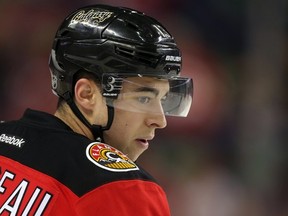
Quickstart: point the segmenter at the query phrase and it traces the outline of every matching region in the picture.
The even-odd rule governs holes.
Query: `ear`
[[[106,102],[101,93],[100,89],[95,82],[89,79],[84,78],[80,78],[76,83],[74,89],[74,100],[77,106],[86,119],[92,124],[102,125],[106,125],[107,124],[108,118]]]
[[[98,93],[99,95],[99,91],[95,83],[91,80],[84,78],[80,78],[76,83],[74,89],[74,93],[75,101],[79,108],[81,110],[85,113],[88,114],[92,112],[94,108],[94,106],[96,102],[96,97]]]

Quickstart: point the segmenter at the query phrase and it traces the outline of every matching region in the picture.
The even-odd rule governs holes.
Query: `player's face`
[[[107,131],[104,132],[104,139],[106,143],[120,150],[130,158],[130,159],[135,161],[149,146],[149,142],[154,138],[156,129],[166,127],[166,119],[162,108],[161,101],[164,100],[166,95],[169,90],[169,86],[168,81],[149,77],[142,78],[136,77],[131,78],[127,78],[127,80],[123,82],[123,87],[117,100],[114,101],[114,107],[115,111],[114,118],[111,128]]]

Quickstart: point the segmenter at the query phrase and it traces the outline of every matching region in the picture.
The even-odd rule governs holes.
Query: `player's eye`
[[[168,95],[167,94],[161,98],[161,103],[165,103],[166,99],[167,101]]]
[[[146,104],[150,102],[151,98],[146,96],[141,96],[143,97],[138,97],[138,101],[143,104]]]

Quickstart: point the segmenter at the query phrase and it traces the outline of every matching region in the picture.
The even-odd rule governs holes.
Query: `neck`
[[[61,107],[57,109],[54,115],[60,119],[66,124],[76,133],[83,135],[92,140],[94,140],[94,137],[92,133],[76,116],[72,111],[68,105],[68,104],[64,103]]]

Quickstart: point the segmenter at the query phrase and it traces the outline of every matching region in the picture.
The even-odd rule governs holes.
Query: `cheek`
[[[127,120],[127,116],[123,114],[126,114],[124,113],[115,109],[114,118],[111,126],[109,130],[103,133],[106,134],[107,140],[114,140],[118,138],[119,137],[123,137],[123,139],[126,133],[128,127],[129,129],[129,124]]]
[[[114,109],[114,118],[111,127],[107,132],[107,135],[109,135],[109,137],[114,137],[127,138],[130,134],[130,136],[134,134],[134,132],[138,130],[143,121],[143,118],[141,114],[137,113],[130,112],[118,109]]]
[[[104,142],[118,149],[119,150],[124,152],[125,149],[129,139],[129,124],[125,123],[121,124],[113,122],[111,127],[108,131],[104,131]]]
[[[113,122],[114,126],[120,129],[123,127],[127,127],[131,124],[129,124],[130,121],[133,120],[133,115],[131,112],[123,111],[125,110],[117,109],[115,107],[114,112],[114,117]],[[131,118],[131,116],[132,118],[131,120]]]

